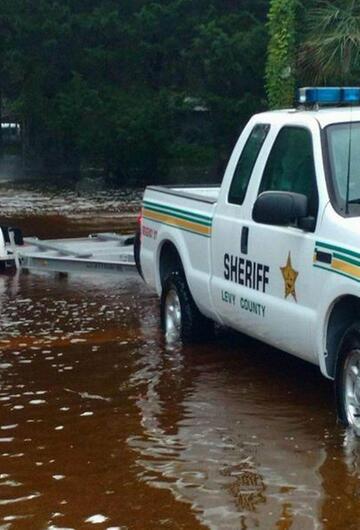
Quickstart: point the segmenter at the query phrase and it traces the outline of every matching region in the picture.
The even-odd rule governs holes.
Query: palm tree
[[[360,66],[360,0],[336,0],[331,2],[320,0],[315,8],[309,11],[307,19],[307,32],[300,56],[300,64],[315,82],[335,83],[340,82],[344,84],[350,84],[359,72]]]

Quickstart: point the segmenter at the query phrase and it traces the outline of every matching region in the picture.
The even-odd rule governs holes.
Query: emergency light
[[[297,99],[299,104],[304,105],[345,105],[360,104],[360,87],[303,87],[298,90],[298,95]]]

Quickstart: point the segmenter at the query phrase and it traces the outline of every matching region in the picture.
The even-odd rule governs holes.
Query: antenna
[[[353,105],[351,105],[350,110],[350,115],[349,136],[349,141],[348,158],[347,177],[346,192],[346,196],[345,213],[349,215],[350,188],[351,166],[352,145],[352,141],[353,119]]]

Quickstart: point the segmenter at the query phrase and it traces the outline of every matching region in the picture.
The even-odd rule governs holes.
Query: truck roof
[[[307,119],[310,121],[316,120],[319,124],[321,128],[323,128],[330,124],[337,123],[343,123],[360,122],[360,106],[354,107],[333,107],[321,108],[317,110],[308,110],[301,108],[297,108],[278,110],[261,113],[256,115],[257,119],[265,120],[272,123],[285,124],[283,123],[291,124],[292,121],[297,121],[299,117]]]

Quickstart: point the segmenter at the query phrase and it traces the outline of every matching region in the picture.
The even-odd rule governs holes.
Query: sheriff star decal
[[[284,281],[285,293],[284,295],[286,299],[290,294],[297,303],[296,290],[295,285],[299,273],[292,267],[291,257],[291,253],[289,252],[286,265],[282,267],[280,267],[281,271]]]

